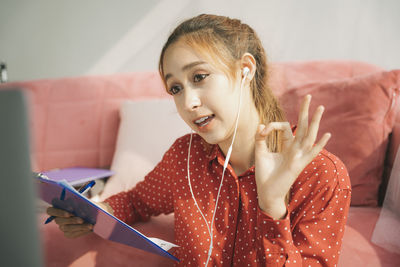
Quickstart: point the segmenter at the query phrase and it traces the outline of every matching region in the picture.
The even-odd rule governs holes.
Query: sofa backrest
[[[110,166],[115,147],[119,120],[119,108],[121,101],[128,99],[134,100],[150,98],[161,98],[170,96],[164,90],[158,74],[154,72],[146,72],[142,73],[121,74],[53,79],[11,83],[1,87],[18,87],[23,88],[30,93],[31,105],[32,162],[34,170],[38,171],[75,166],[98,167],[105,167]]]
[[[31,122],[32,136],[32,159],[34,163],[34,169],[37,171],[74,166],[101,167],[106,167],[110,166],[115,148],[119,119],[118,111],[121,101],[128,99],[133,100],[139,100],[155,98],[169,98],[170,96],[166,93],[158,73],[154,72],[133,73],[79,77],[20,82],[1,85],[0,88],[9,87],[21,87],[31,93],[31,102],[32,118]],[[348,61],[311,61],[307,62],[296,62],[274,63],[270,64],[270,84],[273,91],[278,98],[284,98],[291,89],[310,84],[314,84],[338,80],[381,71],[379,67],[365,63]],[[400,116],[397,116],[396,133],[391,134],[393,141],[386,161],[387,169],[394,163],[395,146],[399,145]],[[287,102],[284,108],[288,114],[288,120],[292,123],[297,123],[298,107]],[[338,152],[336,147],[329,147],[329,142],[327,149],[341,158],[346,152],[342,147]]]

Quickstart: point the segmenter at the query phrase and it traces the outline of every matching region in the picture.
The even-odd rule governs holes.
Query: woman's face
[[[181,42],[177,42],[168,48],[164,56],[164,62],[163,67],[168,91],[173,95],[177,110],[184,121],[197,133],[210,144],[219,144],[225,141],[230,141],[233,135],[239,102],[240,92],[240,80],[231,81],[223,71],[217,69],[198,53],[188,46]]]

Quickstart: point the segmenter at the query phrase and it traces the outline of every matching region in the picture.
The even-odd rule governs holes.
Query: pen
[[[86,183],[82,186],[79,188],[78,192],[82,194],[86,193],[89,189],[95,185],[95,181],[91,181],[87,183]]]
[[[86,193],[89,189],[95,185],[95,181],[91,181],[86,183],[78,189],[78,191],[81,195],[82,194]],[[49,223],[55,219],[55,216],[51,216],[49,217],[48,217],[44,224],[48,224]],[[65,196],[65,187],[61,193],[60,200],[64,200]]]

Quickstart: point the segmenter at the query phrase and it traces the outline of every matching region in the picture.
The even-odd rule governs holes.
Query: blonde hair
[[[161,52],[159,63],[159,72],[165,85],[163,66],[165,52],[169,46],[179,41],[183,41],[191,47],[201,53],[214,64],[219,67],[231,78],[236,78],[236,73],[237,65],[243,55],[247,52],[254,56],[256,63],[256,70],[255,75],[250,84],[254,103],[260,117],[260,122],[266,125],[270,122],[279,122],[286,121],[285,115],[272,91],[268,85],[268,72],[266,54],[260,40],[257,35],[251,27],[237,19],[233,19],[223,16],[203,14],[182,22],[170,35]],[[268,147],[271,152],[280,152],[282,148],[282,133],[279,131],[274,131],[267,137],[267,143]]]

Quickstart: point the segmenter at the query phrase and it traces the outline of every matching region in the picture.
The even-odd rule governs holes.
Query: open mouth
[[[211,121],[215,116],[214,114],[208,116],[202,117],[194,121],[195,124],[200,127],[203,127],[210,123]]]

